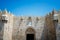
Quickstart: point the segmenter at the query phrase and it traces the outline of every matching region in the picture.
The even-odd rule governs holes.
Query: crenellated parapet
[[[15,40],[16,39],[18,35],[23,36],[25,34],[22,32],[26,32],[24,31],[29,27],[36,29],[36,30],[43,30],[44,24],[44,20],[45,18],[44,17],[40,17],[30,16],[21,16],[19,17],[14,17],[13,21],[14,19],[13,24],[13,40]],[[40,32],[41,32],[42,31],[40,31]]]
[[[0,28],[2,27],[3,32],[2,35],[3,35],[2,38],[4,40],[12,40],[12,34],[13,24],[13,20],[14,16],[9,12],[5,9],[5,10],[2,11],[1,9],[0,14]],[[2,30],[0,30],[0,31],[1,31]],[[9,38],[8,39],[8,37],[9,37]]]
[[[44,35],[48,37],[44,38],[47,40],[56,40],[56,25],[55,25],[58,20],[58,13],[54,10],[46,16],[45,20],[47,31],[46,29],[47,34]]]
[[[0,21],[5,22],[7,22],[9,20],[9,16],[14,16],[12,14],[5,9],[6,10],[1,11],[3,10],[0,10]]]
[[[15,16],[9,12],[5,9],[6,10],[1,11],[3,10],[0,10],[0,25],[2,28],[1,23],[5,24],[3,25],[4,27],[4,31],[3,35],[4,33],[3,40],[13,40],[20,39],[18,40],[22,39],[21,40],[25,39],[26,35],[26,30],[28,29],[30,30],[28,30],[30,34],[32,32],[33,34],[32,30],[33,28],[36,33],[34,33],[36,36],[36,40],[41,40],[42,37],[43,39],[43,37],[40,36],[44,36],[44,38],[44,40],[56,40],[56,34],[57,36],[56,32],[56,28],[59,27],[56,25],[60,24],[60,12],[59,12],[55,10],[54,10],[46,15],[45,17],[35,16]],[[30,31],[31,31],[31,32],[30,33]],[[58,31],[57,32],[58,34]]]

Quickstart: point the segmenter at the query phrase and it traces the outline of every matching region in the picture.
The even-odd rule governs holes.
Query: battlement
[[[46,38],[45,40],[48,38],[46,36],[49,36],[49,39],[51,39],[51,40],[55,40],[56,37],[56,30],[55,27],[57,27],[57,25],[54,24],[59,24],[60,23],[60,12],[59,11],[53,10],[53,11],[48,13],[46,16],[42,17],[42,16],[14,16],[11,12],[9,12],[6,9],[2,11],[2,10],[0,10],[0,27],[4,27],[4,31],[3,31],[4,35],[2,34],[3,35],[3,40],[16,40],[16,39],[19,39],[20,40],[21,39],[21,40],[25,40],[26,39],[25,37],[26,37],[26,34],[27,32],[26,31],[27,29],[29,30],[29,33],[28,34],[31,33],[31,31],[33,31],[34,30],[36,33],[33,34],[36,35],[36,40],[38,39],[40,40],[41,39],[41,36],[45,36],[44,38]],[[5,22],[7,22],[5,23]],[[48,31],[50,31],[48,32]],[[49,33],[47,34],[47,33]],[[9,34],[7,35],[7,34]],[[55,34],[53,35],[53,34]],[[2,21],[2,22],[1,21]],[[44,33],[43,33],[44,32]],[[43,33],[43,34],[42,34]],[[49,36],[50,35],[50,36]]]
[[[0,21],[5,22],[7,22],[8,21],[10,16],[13,16],[13,14],[12,14],[5,9],[6,10],[1,11],[3,10],[0,10]]]

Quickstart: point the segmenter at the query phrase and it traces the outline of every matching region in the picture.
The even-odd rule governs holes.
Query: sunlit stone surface
[[[0,12],[0,40],[30,40],[30,39],[33,40],[60,40],[60,12],[57,12],[53,10],[50,14],[45,16],[46,17],[42,17],[38,16],[40,17],[36,16],[38,17],[32,16],[22,16],[18,17],[13,15],[12,13],[8,12],[7,12],[6,8],[5,10]],[[5,17],[3,19],[3,17],[4,15]],[[53,18],[57,17],[56,18],[56,19]],[[54,14],[55,14],[55,15],[54,16]],[[7,15],[8,16],[6,16],[6,15]],[[30,37],[30,35],[31,35],[31,36]],[[28,38],[29,36],[29,39]],[[3,15],[3,16],[2,16],[2,15]]]

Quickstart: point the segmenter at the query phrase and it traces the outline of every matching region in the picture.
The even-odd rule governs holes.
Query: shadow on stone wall
[[[3,35],[4,27],[4,23],[0,22],[0,40],[3,40]]]
[[[45,38],[47,37],[47,38],[49,37],[45,34],[47,34],[47,30],[44,26],[44,28],[42,32],[41,39],[39,40],[49,40]]]
[[[55,31],[50,30],[46,27],[45,26],[43,32],[42,30],[41,40],[56,40],[55,34],[56,36]]]

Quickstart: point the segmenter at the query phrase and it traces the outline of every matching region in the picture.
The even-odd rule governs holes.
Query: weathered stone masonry
[[[6,11],[8,10],[3,10],[5,11],[0,11],[0,29],[1,27],[0,32],[0,39],[3,40],[28,40],[28,37],[27,36],[32,34],[33,36],[34,34],[33,39],[34,40],[60,40],[60,11],[56,11],[54,10],[44,17],[32,16],[22,16],[18,17],[13,15],[12,13],[8,12]]]

